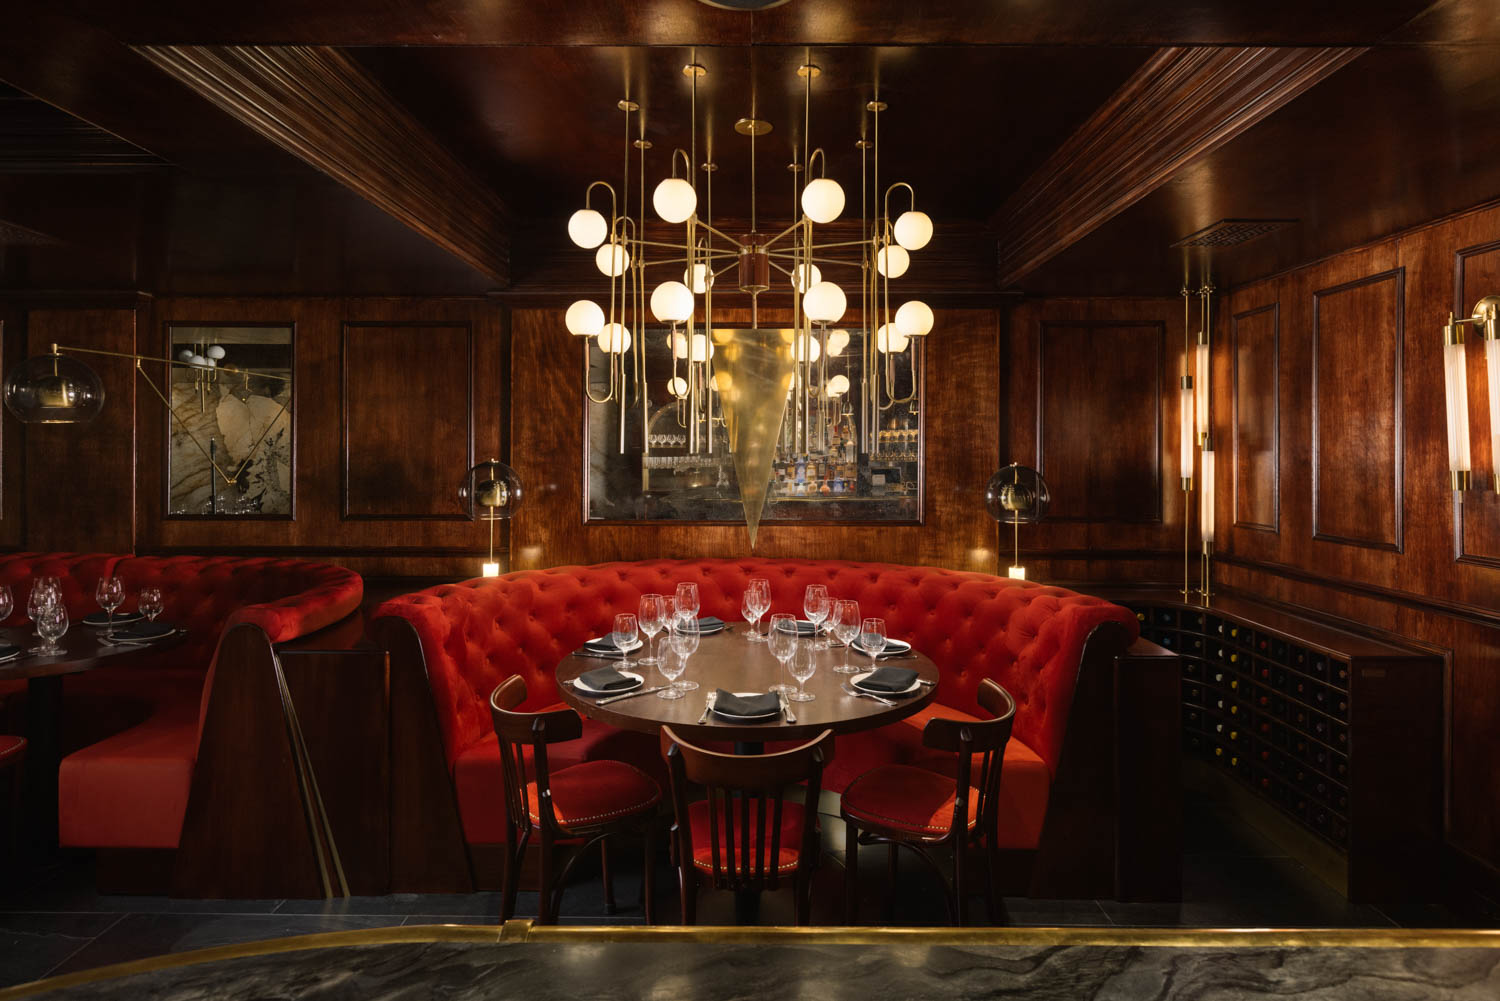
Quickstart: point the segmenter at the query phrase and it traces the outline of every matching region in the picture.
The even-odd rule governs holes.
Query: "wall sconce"
[[[1456,320],[1451,312],[1443,330],[1443,359],[1445,382],[1450,489],[1457,492],[1462,503],[1462,492],[1471,488],[1472,463],[1470,446],[1466,351],[1463,325],[1470,324],[1482,327],[1484,333],[1491,444],[1492,478],[1496,490],[1500,492],[1500,321],[1500,296],[1491,295],[1478,300],[1470,317]]]
[[[1026,580],[1026,570],[1019,563],[1019,526],[1023,523],[1037,523],[1044,517],[1050,502],[1050,491],[1040,473],[1033,469],[1013,463],[994,474],[987,485],[985,498],[987,510],[996,521],[1013,526],[1014,563],[1008,569],[1009,579]]]
[[[488,558],[482,565],[482,577],[497,577],[501,570],[494,554],[494,534],[495,522],[512,518],[523,497],[522,484],[516,472],[504,463],[492,459],[474,466],[467,471],[459,486],[459,498],[469,516],[487,522],[489,526],[489,543]]]
[[[1214,511],[1215,499],[1215,455],[1211,433],[1206,436],[1201,458],[1200,517],[1200,531],[1202,551],[1199,594],[1206,599],[1211,596],[1211,565],[1215,535]]]
[[[1195,356],[1195,382],[1197,439],[1200,447],[1207,448],[1210,434],[1211,344],[1211,297],[1214,290],[1213,286],[1205,281],[1198,291],[1200,310],[1200,329],[1198,335]]]

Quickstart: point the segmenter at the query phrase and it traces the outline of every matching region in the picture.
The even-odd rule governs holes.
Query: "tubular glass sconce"
[[[1500,328],[1500,296],[1486,296],[1476,304],[1471,317],[1455,319],[1451,312],[1443,330],[1443,359],[1445,384],[1448,454],[1450,473],[1450,489],[1457,492],[1461,502],[1462,492],[1471,488],[1472,465],[1469,426],[1468,380],[1463,325],[1473,324],[1482,328],[1484,337],[1491,439],[1492,483],[1500,491]]]

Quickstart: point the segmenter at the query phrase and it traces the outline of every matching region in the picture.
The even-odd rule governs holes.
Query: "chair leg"
[[[810,873],[805,874],[799,869],[793,880],[793,886],[795,914],[795,923],[799,926],[809,925],[810,893],[807,892],[811,882]]]
[[[845,909],[844,918],[846,925],[852,926],[858,924],[857,909],[858,885],[858,830],[852,821],[846,818],[845,823],[846,832],[845,847]]]
[[[889,842],[888,847],[888,879],[890,888],[887,898],[886,916],[889,923],[894,924],[895,920],[895,904],[898,874],[898,848],[896,842]]]
[[[966,845],[962,839],[955,845],[954,862],[954,893],[959,926],[968,926],[967,898],[965,880],[965,867]]]
[[[507,838],[505,862],[502,886],[502,904],[500,917],[502,922],[514,918],[519,877],[524,848],[514,825],[507,824]]]
[[[997,926],[1009,924],[1008,915],[1003,896],[1003,889],[1001,885],[997,853],[992,846],[993,842],[987,839],[986,850],[986,858],[989,876],[989,887],[988,898],[990,923]]]
[[[696,924],[696,897],[697,891],[695,874],[691,871],[690,864],[680,862],[678,868],[678,876],[682,922],[683,925],[691,926]]]
[[[654,924],[654,841],[652,824],[647,823],[642,830],[643,848],[643,864],[642,887],[644,920],[647,925]]]
[[[614,893],[614,887],[609,857],[610,837],[605,837],[600,840],[601,868],[606,913],[612,915],[618,912]]]
[[[554,853],[552,841],[544,827],[541,842],[541,856],[539,870],[538,925],[546,925],[555,923],[556,917],[553,906]]]

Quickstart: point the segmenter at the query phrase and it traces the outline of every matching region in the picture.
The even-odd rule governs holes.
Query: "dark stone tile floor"
[[[165,953],[283,936],[407,924],[496,922],[500,894],[438,895],[400,894],[329,901],[285,900],[211,901],[97,894],[87,857],[66,856],[47,866],[16,874],[0,897],[0,986]],[[1500,925],[1500,906],[1480,899],[1464,918],[1433,902],[1415,902],[1398,914],[1351,904],[1259,833],[1219,813],[1211,801],[1188,800],[1181,902],[1166,904],[1006,898],[1011,924],[1046,926],[1227,927],[1463,927]],[[947,924],[946,905],[935,875],[905,854],[894,888],[888,884],[883,851],[873,850],[861,868],[864,878],[860,917],[866,923],[924,925]],[[616,866],[617,914],[606,914],[597,864],[581,863],[562,905],[566,924],[639,924],[640,871],[635,851],[622,851]],[[826,859],[815,889],[814,922],[842,924],[843,837],[836,817],[824,816]],[[676,881],[663,857],[656,868],[658,921],[677,920]],[[701,924],[734,924],[732,895],[707,892],[699,898]],[[792,924],[792,905],[788,891],[762,896],[759,919],[762,924]],[[535,915],[536,894],[520,894],[519,915]],[[971,901],[973,918],[983,920],[983,900]]]

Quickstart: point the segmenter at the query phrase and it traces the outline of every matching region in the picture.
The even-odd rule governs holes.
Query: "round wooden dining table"
[[[701,686],[680,699],[666,700],[651,692],[615,701],[584,695],[571,684],[582,673],[609,664],[641,675],[645,680],[642,691],[667,684],[655,668],[637,664],[633,655],[628,663],[575,653],[563,658],[556,670],[558,689],[564,702],[584,715],[622,729],[656,733],[666,724],[687,741],[733,741],[743,745],[811,739],[826,729],[837,735],[881,727],[916,713],[935,698],[939,676],[935,663],[914,649],[904,656],[882,658],[878,664],[912,668],[922,682],[912,695],[891,697],[892,705],[849,694],[845,687],[851,676],[833,672],[847,654],[843,648],[815,651],[817,670],[803,687],[815,700],[787,703],[796,721],[789,720],[785,712],[763,723],[739,723],[705,712],[707,696],[719,689],[736,693],[764,693],[772,683],[795,683],[763,642],[749,641],[745,622],[733,622],[720,633],[703,636],[681,679],[695,681]],[[848,650],[851,662],[870,669],[870,658]]]
[[[61,653],[47,655],[30,652],[41,643],[32,630],[15,628],[0,629],[0,644],[16,645],[22,651],[17,659],[0,663],[0,681],[27,680],[27,749],[24,786],[29,822],[28,839],[33,850],[48,853],[57,848],[58,802],[58,772],[60,761],[62,678],[114,663],[127,663],[129,658],[145,651],[158,651],[180,643],[186,632],[180,630],[148,642],[124,643],[107,640],[104,628],[75,623],[58,642]]]

